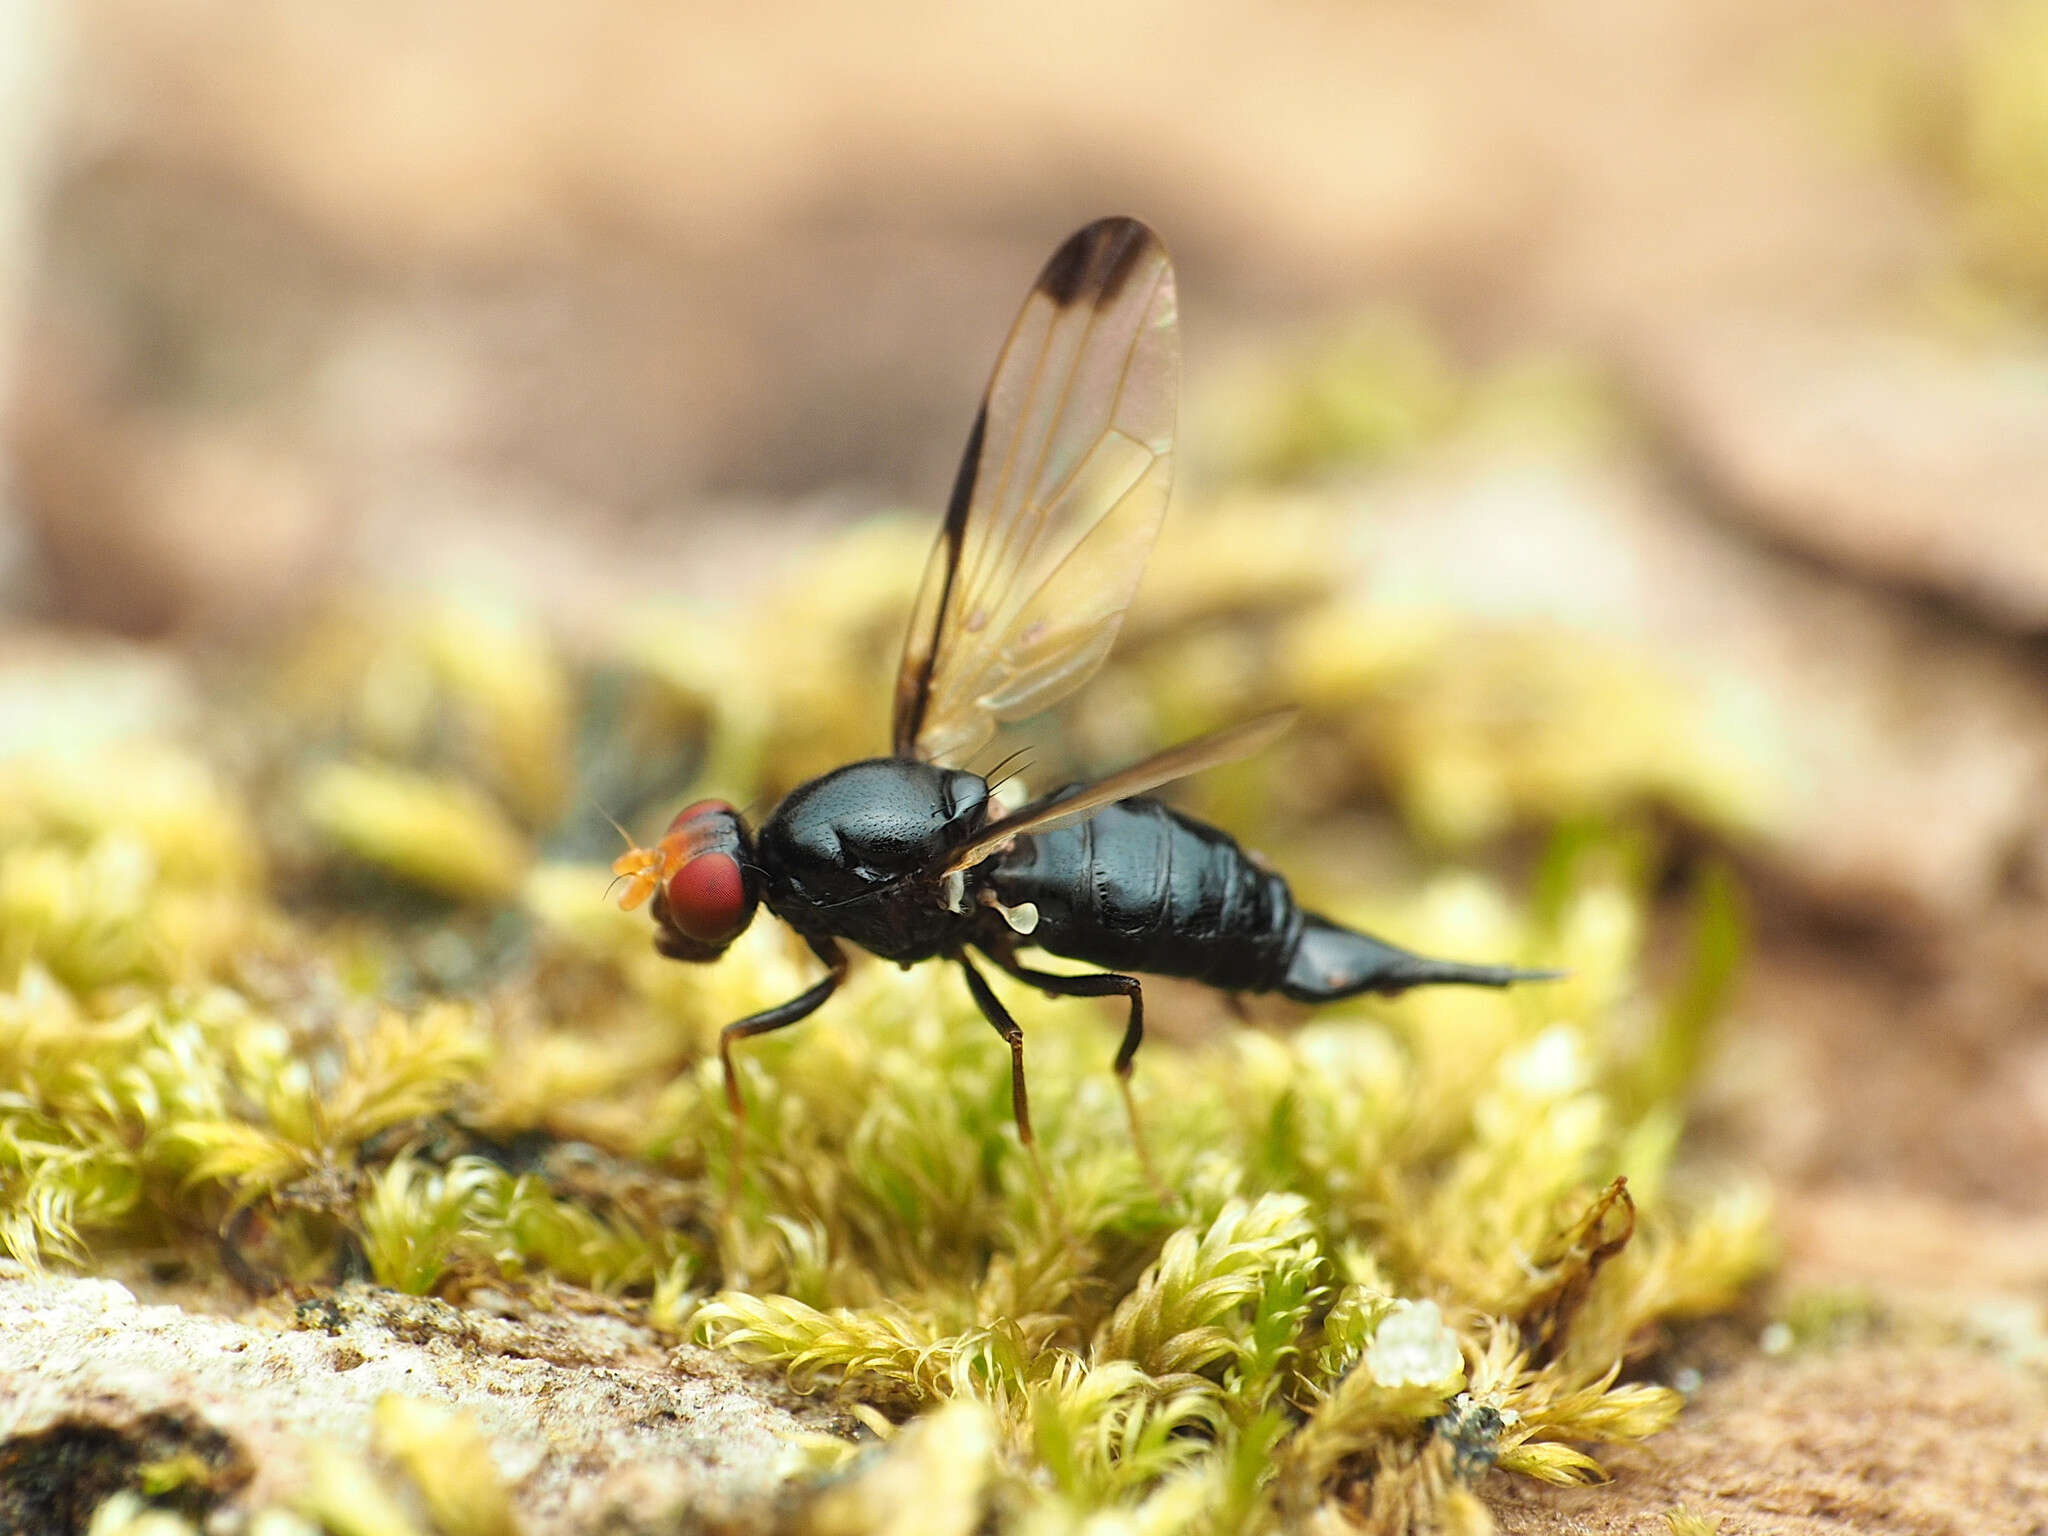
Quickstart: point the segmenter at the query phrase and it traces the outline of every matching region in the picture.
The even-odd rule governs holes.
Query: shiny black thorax
[[[988,784],[976,774],[888,757],[853,763],[800,786],[781,802],[761,828],[754,847],[768,907],[807,938],[844,938],[885,959],[909,962],[957,952],[973,935],[975,913],[948,903],[943,871],[951,853],[965,844],[988,820]]]

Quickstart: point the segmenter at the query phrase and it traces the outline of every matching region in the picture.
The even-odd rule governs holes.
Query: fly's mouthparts
[[[955,870],[945,876],[941,886],[941,904],[944,910],[958,914],[966,911],[965,896],[965,871]]]

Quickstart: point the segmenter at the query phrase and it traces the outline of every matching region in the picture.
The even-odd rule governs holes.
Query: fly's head
[[[654,849],[631,848],[612,864],[615,876],[627,883],[619,904],[630,911],[652,898],[658,950],[672,958],[693,961],[715,961],[751,922],[760,898],[760,879],[751,836],[739,813],[727,802],[704,799],[680,811]]]
[[[869,903],[919,904],[927,894],[937,903],[947,860],[986,823],[989,807],[988,785],[979,775],[901,759],[879,759],[849,765],[798,788],[781,804],[761,829],[759,855],[770,906],[787,916],[791,909],[808,910],[829,924],[833,913]]]

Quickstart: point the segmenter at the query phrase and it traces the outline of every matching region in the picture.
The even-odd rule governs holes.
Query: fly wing
[[[1041,831],[1084,817],[1106,806],[1208,768],[1254,754],[1278,738],[1294,722],[1295,710],[1276,711],[1173,747],[1074,792],[1034,802],[983,829],[975,839],[956,852],[947,863],[946,874],[971,867],[995,852],[1002,844],[1019,835]]]
[[[1091,223],[1064,242],[1040,273],[1005,342],[974,426],[912,614],[897,682],[892,739],[895,756],[955,762],[990,739],[998,723],[1032,716],[1079,686],[1101,665],[1132,598],[1167,506],[1179,388],[1179,353],[1174,275],[1163,245],[1145,225],[1124,217]]]

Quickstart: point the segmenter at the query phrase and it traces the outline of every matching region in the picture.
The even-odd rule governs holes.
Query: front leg
[[[839,986],[846,976],[847,957],[835,939],[806,936],[808,944],[829,969],[827,976],[795,998],[725,1026],[720,1032],[719,1045],[725,1093],[733,1118],[731,1161],[728,1173],[728,1208],[737,1210],[740,1168],[743,1158],[747,1114],[736,1075],[731,1049],[734,1041],[779,1030],[812,1014]]]

